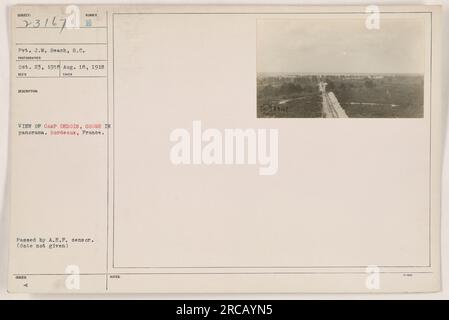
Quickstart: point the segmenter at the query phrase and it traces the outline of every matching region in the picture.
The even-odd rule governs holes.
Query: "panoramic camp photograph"
[[[364,19],[270,19],[257,21],[257,117],[262,118],[422,118],[424,113],[424,85],[425,61],[424,22],[420,19],[382,19],[378,29],[368,29]]]

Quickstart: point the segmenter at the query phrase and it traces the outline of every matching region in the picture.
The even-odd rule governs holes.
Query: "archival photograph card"
[[[440,6],[28,6],[11,7],[11,101],[9,186],[10,238],[9,291],[13,293],[95,293],[194,292],[198,293],[337,292],[432,292],[440,290],[440,189],[442,136],[441,115]]]

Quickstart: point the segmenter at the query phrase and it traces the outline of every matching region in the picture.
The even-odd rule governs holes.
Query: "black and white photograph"
[[[424,24],[422,19],[394,19],[381,17],[377,26],[369,26],[364,18],[344,19],[264,19],[258,21],[257,54],[257,118],[423,118],[425,54]]]
[[[449,0],[431,1],[285,1],[162,1],[58,0],[4,0],[0,1],[0,175],[0,302],[10,300],[11,310],[19,311],[17,300],[101,300],[102,311],[118,311],[118,302],[110,309],[102,302],[112,300],[156,300],[148,305],[139,303],[151,320],[162,312],[162,319],[285,319],[305,312],[301,300],[317,311],[315,300],[449,300],[448,220],[449,152],[448,126],[449,114]],[[45,315],[86,314],[86,309],[67,304],[65,314],[46,307]],[[27,310],[35,316],[37,303]],[[135,308],[122,306],[127,314]],[[338,312],[338,305],[325,310]]]

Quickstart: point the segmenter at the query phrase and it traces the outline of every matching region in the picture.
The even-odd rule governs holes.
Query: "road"
[[[322,116],[326,118],[348,118],[346,113],[339,103],[336,97],[333,92],[326,92],[326,83],[321,81],[318,85],[320,90],[322,94]]]

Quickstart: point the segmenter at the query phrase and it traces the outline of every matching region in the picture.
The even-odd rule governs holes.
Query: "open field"
[[[334,92],[338,99],[341,105],[345,110],[349,117],[388,118],[418,118],[423,117],[423,76],[399,75],[389,75],[385,76],[356,78],[329,77],[327,90]]]
[[[293,118],[308,118],[321,117],[321,94],[318,88],[318,77],[313,76],[309,77],[271,77],[258,79],[257,93],[258,117]]]

